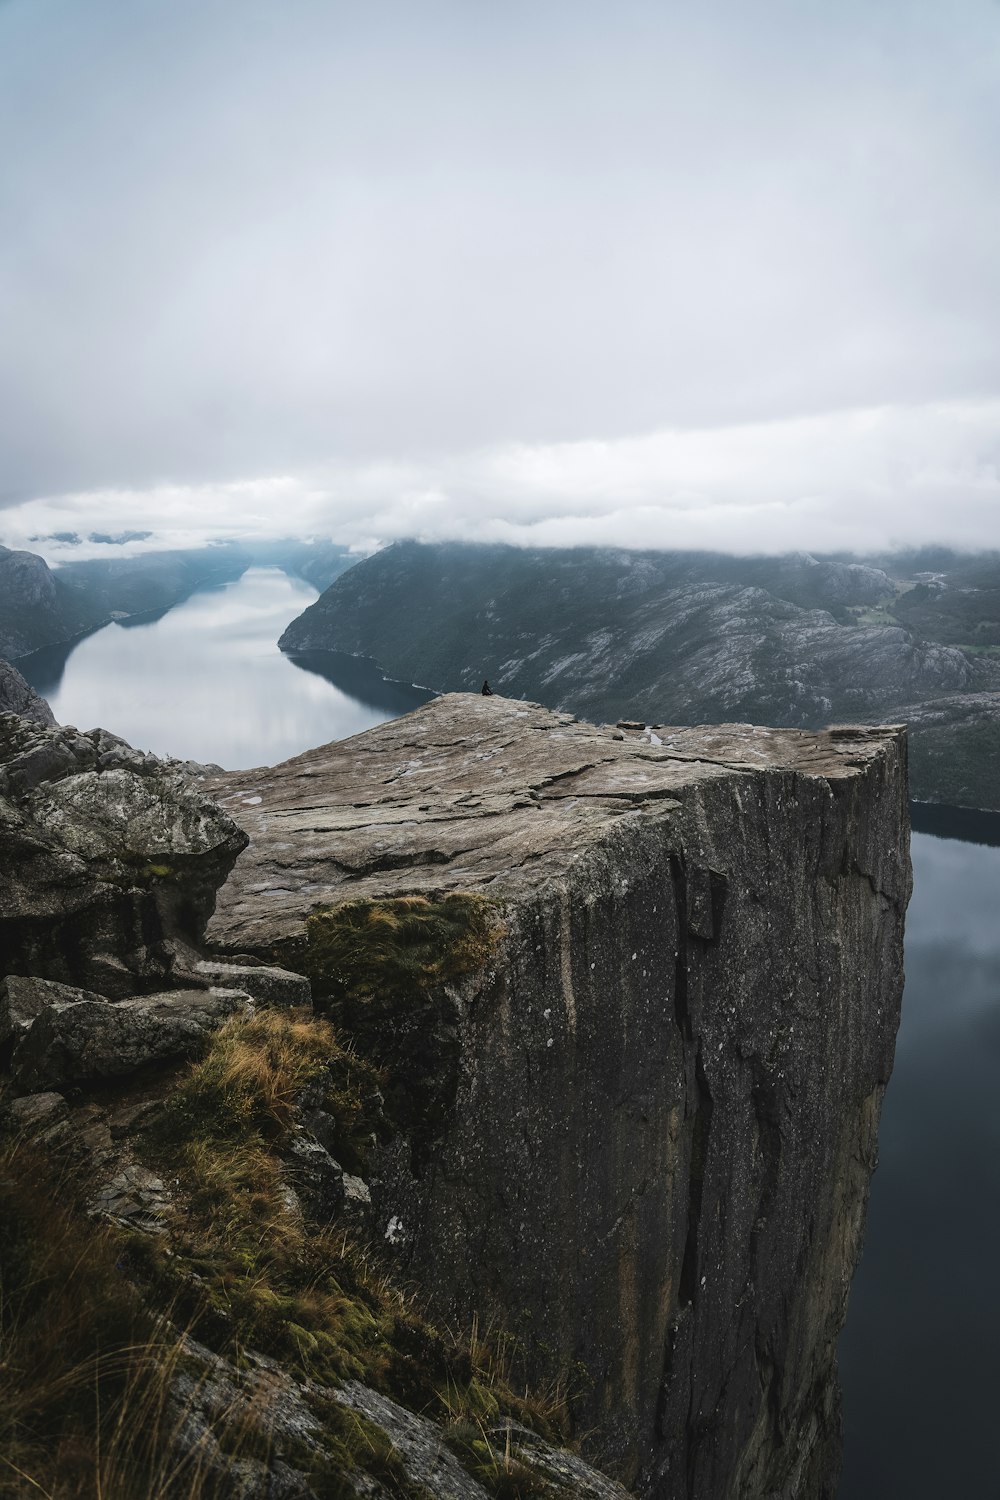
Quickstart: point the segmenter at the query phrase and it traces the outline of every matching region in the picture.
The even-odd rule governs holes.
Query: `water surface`
[[[17,664],[27,679],[47,698],[58,721],[86,729],[100,725],[124,737],[137,748],[237,768],[273,763],[328,741],[347,737],[418,706],[434,695],[423,690],[386,680],[371,662],[337,653],[311,653],[293,658],[279,652],[276,643],[285,626],[318,596],[313,586],[276,568],[251,568],[237,580],[201,590],[159,617],[111,624],[74,644],[41,651]]]
[[[1000,1407],[1000,928],[1000,848],[915,832],[913,837],[914,891],[907,919],[905,995],[894,1072],[885,1100],[880,1137],[880,1165],[873,1181],[865,1252],[851,1292],[849,1316],[840,1347],[845,1409],[845,1460],[839,1500],[940,1500],[951,1496],[979,1500],[1000,1495],[996,1426]],[[982,837],[992,837],[993,827],[984,819]]]

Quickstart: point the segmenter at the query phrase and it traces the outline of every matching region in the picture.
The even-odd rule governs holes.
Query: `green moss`
[[[315,913],[308,920],[306,965],[317,1004],[386,1076],[386,1111],[393,1124],[408,1131],[419,1161],[447,1117],[454,1100],[459,1052],[458,1010],[448,988],[487,965],[501,933],[494,905],[479,895],[453,894],[435,899],[414,896],[378,902],[353,902]]]
[[[387,989],[402,1002],[436,985],[454,981],[487,963],[498,935],[495,907],[483,897],[455,892],[437,899],[415,896],[377,902],[363,901],[348,903],[312,914],[308,922],[308,964],[316,996],[331,1006],[372,999]]]

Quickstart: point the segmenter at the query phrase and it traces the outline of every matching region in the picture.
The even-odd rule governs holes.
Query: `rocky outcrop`
[[[904,738],[900,730],[847,728],[815,734],[731,725],[718,729],[596,728],[521,702],[456,694],[400,720],[270,769],[221,776],[208,785],[252,839],[224,887],[208,932],[220,951],[276,959],[307,972],[338,1018],[368,1046],[374,1025],[398,1037],[379,1053],[391,1107],[406,1121],[406,1075],[433,1112],[373,1143],[368,1179],[379,1240],[445,1318],[496,1320],[515,1334],[536,1376],[586,1372],[573,1400],[577,1426],[603,1464],[644,1496],[698,1500],[833,1497],[840,1446],[835,1346],[861,1241],[882,1094],[890,1072],[902,983],[902,923],[910,886]],[[396,968],[370,971],[345,948],[338,912],[356,934],[412,926],[414,899],[431,903],[446,927],[457,895],[486,902],[477,964],[420,961],[423,991]]]
[[[250,997],[242,991],[213,988],[202,990],[174,990],[113,1002],[100,995],[64,986],[51,986],[63,992],[59,998],[41,997],[31,1021],[16,1039],[9,1067],[14,1086],[22,1092],[49,1092],[110,1079],[126,1077],[150,1065],[198,1054],[208,1034],[220,1027],[227,1018],[250,1009]],[[40,986],[44,981],[7,978],[7,987]]]
[[[0,714],[12,713],[40,724],[50,726],[56,722],[47,702],[34,691],[17,670],[6,661],[0,660]]]
[[[207,798],[182,765],[143,755],[101,729],[84,734],[71,727],[47,728],[7,714],[0,723],[0,973],[38,977],[78,985],[116,999],[168,984],[174,964],[173,941],[196,941],[213,906],[216,890],[247,840],[241,830]]]
[[[0,723],[0,1268],[6,1309],[30,1292],[32,1316],[5,1344],[0,1399],[19,1472],[33,1489],[56,1493],[66,1478],[66,1453],[91,1449],[103,1492],[113,1494],[122,1471],[135,1492],[317,1500],[320,1495],[502,1497],[530,1493],[546,1500],[624,1500],[627,1491],[557,1441],[566,1432],[563,1406],[513,1390],[488,1341],[431,1325],[371,1251],[376,1225],[367,1172],[373,1151],[394,1134],[377,1068],[313,1013],[310,980],[249,953],[205,954],[204,929],[216,892],[247,838],[198,786],[205,768],[156,761],[100,730],[44,729],[8,715]],[[85,1368],[88,1398],[81,1412],[70,1398]]]
[[[318,1500],[315,1492],[288,1460],[306,1456],[323,1463],[325,1428],[316,1411],[317,1396],[333,1401],[362,1419],[373,1446],[380,1441],[391,1451],[396,1472],[386,1475],[386,1485],[364,1472],[338,1474],[338,1493],[388,1500],[391,1495],[433,1496],[437,1500],[489,1500],[491,1493],[464,1468],[443,1441],[439,1426],[358,1381],[349,1381],[333,1393],[320,1392],[313,1382],[295,1381],[274,1362],[250,1352],[238,1368],[188,1337],[183,1343],[186,1367],[174,1381],[173,1396],[183,1450],[201,1453],[206,1469],[228,1479],[226,1493],[236,1493],[244,1500]],[[628,1491],[571,1453],[556,1447],[516,1423],[498,1424],[492,1436],[512,1469],[509,1493],[534,1494],[554,1500],[627,1500]],[[263,1410],[269,1412],[272,1455],[267,1463],[251,1458],[233,1459],[221,1450],[213,1434],[236,1414],[244,1421],[258,1421]]]

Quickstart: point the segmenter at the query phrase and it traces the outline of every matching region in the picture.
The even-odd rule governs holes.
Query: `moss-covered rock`
[[[501,932],[496,905],[478,895],[453,893],[436,898],[417,896],[350,902],[314,913],[308,918],[305,966],[311,979],[316,1008],[330,1015],[344,1034],[385,1073],[386,1113],[394,1125],[407,1131],[418,1158],[435,1136],[454,1102],[459,1056],[459,1014],[453,986],[486,966]]]

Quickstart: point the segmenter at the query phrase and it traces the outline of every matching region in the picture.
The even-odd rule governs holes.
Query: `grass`
[[[516,1381],[517,1345],[502,1334],[463,1337],[425,1317],[411,1291],[396,1286],[377,1257],[337,1225],[312,1225],[288,1202],[283,1152],[296,1121],[296,1102],[304,1092],[335,1116],[346,1141],[359,1129],[386,1128],[370,1102],[383,1075],[345,1046],[329,1018],[266,1011],[252,1018],[234,1018],[216,1035],[205,1056],[181,1073],[147,1139],[146,1162],[177,1185],[178,1213],[168,1245],[147,1240],[132,1248],[132,1271],[159,1301],[173,1304],[197,1337],[232,1358],[244,1347],[264,1351],[294,1373],[328,1387],[356,1378],[459,1433],[464,1425],[510,1415],[557,1441],[566,1431],[566,1403],[560,1388],[529,1393]],[[325,1406],[335,1457],[333,1473],[352,1462],[375,1463],[379,1446],[369,1432],[357,1453],[344,1445],[342,1408]],[[458,1443],[456,1450],[479,1470],[486,1458]],[[496,1493],[511,1495],[509,1474]]]
[[[195,1450],[176,1441],[185,1416],[171,1394],[187,1364],[182,1329],[240,1370],[248,1349],[270,1355],[302,1383],[322,1430],[323,1457],[305,1449],[290,1456],[323,1500],[352,1496],[349,1473],[362,1468],[394,1495],[418,1498],[385,1434],[335,1402],[328,1391],[354,1377],[437,1422],[458,1458],[498,1500],[527,1500],[560,1494],[493,1438],[491,1428],[508,1416],[559,1442],[567,1433],[564,1389],[528,1390],[520,1376],[520,1347],[500,1329],[488,1336],[442,1328],[424,1313],[411,1289],[397,1285],[379,1256],[339,1223],[312,1220],[291,1192],[290,1144],[305,1113],[320,1108],[331,1123],[337,1160],[360,1171],[374,1139],[384,1139],[439,1089],[449,1039],[451,986],[487,963],[499,934],[491,906],[471,896],[351,906],[315,916],[310,924],[311,969],[325,1015],[278,1011],[233,1018],[210,1040],[202,1056],[176,1073],[133,1148],[171,1187],[168,1234],[149,1237],[83,1219],[87,1183],[77,1167],[58,1173],[20,1141],[8,1145],[0,1170],[0,1500],[46,1495],[51,1500],[214,1500],[217,1480]],[[229,1456],[267,1454],[267,1416],[243,1403],[212,1425]],[[411,1027],[431,1029],[421,1053]]]
[[[880,606],[849,606],[847,612],[852,618],[855,624],[861,626],[899,626],[901,622],[892,612],[890,605]]]
[[[468,975],[486,969],[502,932],[494,905],[482,897],[455,893],[434,899],[414,896],[379,902],[359,901],[315,913],[308,920],[306,965],[316,1003],[385,1075],[386,1113],[394,1126],[408,1131],[419,1164],[445,1123],[455,1098],[460,1041],[458,1012],[450,989]]]
[[[316,998],[330,1007],[375,1002],[381,993],[411,999],[435,986],[453,982],[487,963],[499,934],[494,908],[484,897],[455,893],[436,899],[414,896],[384,901],[359,901],[314,913],[308,921],[308,964]]]
[[[178,1442],[186,1413],[170,1400],[173,1379],[184,1357],[184,1339],[169,1319],[155,1313],[126,1274],[122,1258],[125,1239],[119,1231],[82,1223],[77,1182],[21,1141],[8,1141],[0,1155],[0,1495],[5,1500],[164,1500],[184,1494],[195,1500],[222,1495],[202,1453]],[[227,1450],[236,1457],[248,1436],[235,1423],[226,1435]]]

